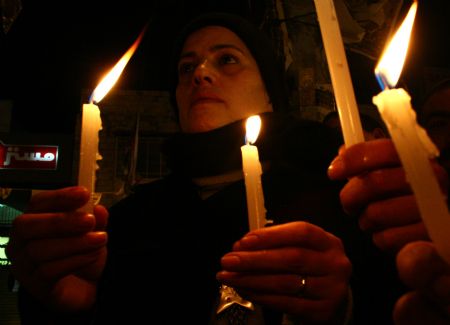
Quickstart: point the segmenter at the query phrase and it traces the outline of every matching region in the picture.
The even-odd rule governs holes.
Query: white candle
[[[91,197],[88,203],[83,207],[83,211],[89,212],[93,212],[96,178],[96,171],[98,168],[97,160],[102,159],[98,152],[99,136],[99,132],[102,128],[102,124],[99,107],[94,104],[84,104],[82,111],[80,146],[79,168],[78,177],[78,185],[86,187],[91,192]]]
[[[252,116],[247,119],[246,127],[247,129],[246,144],[241,147],[243,171],[245,183],[249,225],[250,230],[264,227],[266,223],[266,210],[264,204],[264,198],[261,180],[262,169],[257,147],[251,144],[255,142],[258,135],[261,124],[261,120],[259,116]]]
[[[314,0],[318,19],[328,64],[341,126],[345,144],[348,146],[364,141],[364,137],[355,96],[343,43],[339,26],[338,20],[334,6],[333,0]]]
[[[147,27],[145,26],[136,40],[127,51],[101,81],[95,89],[88,104],[83,104],[82,114],[80,148],[80,154],[78,176],[78,185],[86,187],[91,192],[91,197],[88,203],[80,210],[92,213],[94,204],[96,176],[96,170],[98,169],[97,160],[101,159],[101,155],[98,153],[99,133],[102,127],[100,112],[98,107],[95,103],[99,103],[115,84],[140,43]]]
[[[450,216],[444,195],[440,188],[437,178],[430,163],[430,159],[435,157],[440,153],[425,131],[416,121],[416,114],[411,105],[409,95],[405,89],[386,89],[372,99],[388,129],[406,174],[406,178],[410,185],[415,196],[420,213],[429,235],[441,256],[450,264]],[[389,87],[397,83],[406,55],[407,49],[417,7],[417,3],[414,3],[401,26],[384,53],[376,69],[377,76],[382,86]],[[403,60],[399,63],[399,57]]]

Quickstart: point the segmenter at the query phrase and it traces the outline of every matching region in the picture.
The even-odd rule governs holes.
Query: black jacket
[[[99,296],[98,319],[103,324],[131,324],[133,319],[140,324],[208,324],[218,293],[219,285],[215,278],[221,256],[230,251],[232,244],[248,231],[244,181],[240,181],[226,187],[206,200],[200,199],[196,186],[191,182],[186,169],[174,173],[162,180],[138,187],[135,193],[112,208],[109,226],[109,256]],[[373,245],[370,238],[360,231],[355,220],[346,215],[341,208],[338,194],[342,184],[328,180],[325,170],[338,150],[332,133],[313,122],[291,120],[270,146],[270,151],[277,151],[271,157],[271,169],[262,177],[267,217],[277,223],[283,223],[295,220],[304,220],[318,225],[342,239],[354,269],[351,285],[353,294],[354,324],[390,324],[392,307],[402,287],[396,277],[393,259],[378,251]],[[265,310],[267,324],[280,324],[280,314]],[[195,157],[185,157],[176,160],[186,166],[190,159],[194,160],[192,169],[196,169]],[[260,146],[262,159],[269,155],[261,139]],[[196,138],[193,145],[200,146]],[[190,148],[182,142],[183,148]]]
[[[212,157],[202,156],[215,140],[215,134],[221,139],[229,132],[227,127],[212,134],[196,135],[175,139],[167,150],[174,172],[163,179],[137,187],[134,193],[111,208],[108,226],[108,259],[100,285],[96,309],[91,318],[94,324],[208,324],[218,293],[219,284],[215,279],[216,272],[220,270],[220,257],[231,250],[232,244],[248,231],[244,181],[231,184],[205,200],[201,199],[190,177],[210,168],[209,173],[227,170],[227,166],[240,167],[240,147],[243,137],[238,131],[235,141],[230,140],[212,150]],[[373,324],[386,325],[392,323],[392,306],[403,289],[396,275],[394,259],[377,250],[369,237],[360,231],[356,220],[348,216],[342,211],[339,199],[340,183],[330,181],[326,175],[326,168],[337,152],[338,141],[333,133],[319,124],[291,118],[275,125],[264,115],[265,130],[258,143],[261,160],[271,160],[271,167],[262,177],[267,216],[277,224],[297,220],[304,220],[318,225],[341,238],[353,266],[351,285],[353,296],[353,324]],[[43,310],[21,289],[21,311],[26,324],[33,324]],[[266,325],[280,324],[281,315],[265,309]],[[242,124],[238,122],[232,128],[242,130]],[[214,160],[211,166],[205,163]]]

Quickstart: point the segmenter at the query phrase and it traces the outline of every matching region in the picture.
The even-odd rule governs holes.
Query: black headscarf
[[[214,12],[212,13],[204,13],[191,20],[182,30],[175,42],[170,67],[169,89],[172,105],[177,108],[175,95],[178,79],[177,64],[184,44],[189,35],[195,31],[207,26],[222,26],[234,32],[246,45],[257,63],[274,111],[283,111],[287,110],[288,106],[286,86],[283,67],[281,63],[281,58],[277,57],[272,41],[265,33],[252,23],[240,16],[228,13],[222,13]]]

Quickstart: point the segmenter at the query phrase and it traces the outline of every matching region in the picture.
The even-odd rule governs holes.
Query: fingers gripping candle
[[[434,158],[440,153],[429,137],[424,129],[417,124],[415,112],[411,106],[409,94],[403,89],[392,89],[388,87],[395,87],[400,75],[406,55],[407,49],[417,7],[417,3],[413,3],[409,12],[404,21],[384,52],[375,70],[378,81],[384,90],[372,99],[388,129],[406,174],[407,179],[415,196],[420,213],[429,235],[441,256],[450,264],[450,216],[444,195],[441,190],[436,176],[430,163],[430,159]]]
[[[87,204],[80,210],[92,213],[94,205],[95,188],[96,178],[96,173],[98,166],[97,162],[101,157],[98,151],[99,137],[99,132],[102,128],[102,122],[99,108],[97,105],[115,84],[140,43],[147,27],[146,25],[134,43],[104,78],[100,82],[92,94],[88,104],[83,104],[82,110],[80,144],[80,152],[78,174],[78,185],[86,187],[89,190],[91,197]]]

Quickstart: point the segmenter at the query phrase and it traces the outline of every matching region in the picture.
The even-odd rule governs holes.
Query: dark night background
[[[18,131],[68,133],[73,132],[75,118],[80,108],[82,89],[93,90],[104,73],[108,71],[131,45],[146,23],[150,22],[144,40],[131,60],[115,87],[122,89],[164,90],[167,82],[166,77],[167,60],[174,35],[179,27],[196,11],[221,10],[256,16],[263,14],[265,1],[228,0],[218,1],[159,0],[145,1],[129,0],[119,3],[101,0],[59,1],[38,1],[22,0],[23,9],[7,34],[0,33],[0,99],[10,99],[14,100],[13,119],[13,128]],[[426,66],[449,69],[449,0],[424,0],[419,3],[419,13],[416,19],[413,41],[403,75],[413,91],[419,81],[421,69]],[[379,90],[374,88],[375,82],[372,72],[375,63],[350,54],[348,58],[357,98],[367,102]],[[56,122],[50,122],[52,116]]]

